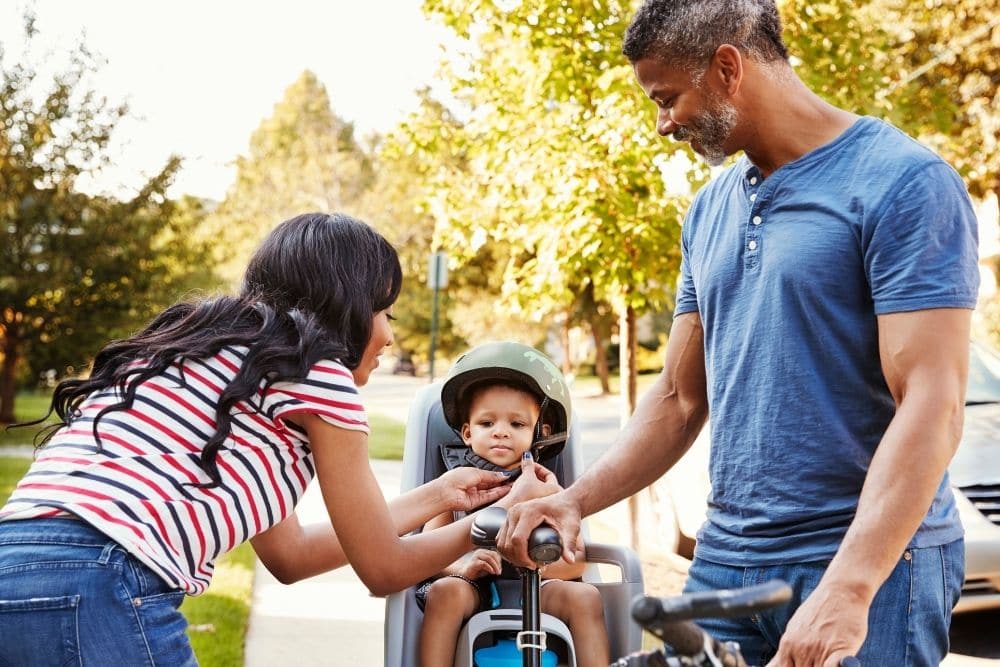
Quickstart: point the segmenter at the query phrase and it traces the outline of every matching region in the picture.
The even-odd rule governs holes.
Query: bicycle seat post
[[[522,611],[522,632],[518,638],[519,649],[523,646],[522,651],[522,667],[540,667],[542,650],[541,644],[540,577],[538,569],[518,568],[521,582],[523,606]],[[529,643],[522,643],[522,639],[527,637]]]

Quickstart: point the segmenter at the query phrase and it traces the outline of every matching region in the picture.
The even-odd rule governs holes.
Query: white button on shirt
[[[752,193],[749,198],[751,202],[755,201],[756,197],[757,197],[756,193]]]
[[[751,177],[749,182],[750,182],[751,185],[755,185],[757,182],[757,177]]]
[[[753,224],[756,225],[760,225],[762,222],[762,218],[759,216],[755,216],[752,220]]]
[[[751,240],[748,245],[749,249],[752,251],[756,249],[757,247],[757,243],[755,240]]]

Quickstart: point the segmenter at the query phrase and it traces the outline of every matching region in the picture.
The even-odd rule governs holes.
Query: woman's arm
[[[332,525],[326,521],[302,526],[297,515],[292,514],[280,523],[250,539],[258,558],[280,583],[288,584],[332,570],[347,564],[347,557]],[[499,497],[507,493],[509,486],[487,489],[479,487],[505,479],[501,474],[465,468],[462,473],[457,470],[396,497],[388,503],[396,534],[403,535],[423,525],[425,521],[436,522],[435,526],[446,525],[439,517],[450,516],[451,509],[464,509],[471,502],[479,502],[480,496]]]
[[[452,511],[464,511],[495,501],[511,491],[505,474],[471,468],[460,468],[448,472],[436,479],[396,497],[387,504],[397,535],[404,535],[429,522],[427,528],[440,527],[451,522]],[[347,556],[331,523],[325,521],[303,526],[296,515],[292,514],[283,521],[250,540],[259,559],[278,581],[288,584],[338,568],[348,563]]]
[[[440,571],[472,547],[470,536],[471,517],[423,534],[402,538],[398,536],[395,522],[368,463],[367,437],[364,433],[340,429],[312,414],[302,414],[299,419],[308,432],[315,459],[317,476],[326,506],[344,555],[373,594],[381,596],[410,586]],[[553,475],[530,462],[522,464],[523,473],[497,505],[508,507],[521,499],[553,492],[557,487]],[[286,562],[311,558],[293,551],[294,546],[276,545],[283,554],[280,559]],[[505,491],[479,489],[465,494],[470,497],[473,493],[488,499],[502,495]]]

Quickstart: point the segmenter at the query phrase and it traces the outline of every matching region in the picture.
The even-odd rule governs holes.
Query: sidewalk
[[[254,591],[246,642],[245,667],[270,667],[291,661],[298,667],[354,667],[358,665],[376,666],[383,664],[383,633],[384,599],[371,597],[351,568],[347,567],[287,586],[277,582],[258,561],[255,571]],[[401,461],[372,461],[372,467],[387,499],[398,495],[402,465]],[[328,520],[317,483],[311,484],[297,508],[303,524]]]
[[[258,561],[255,571],[254,589],[245,650],[245,667],[271,667],[293,659],[296,667],[354,667],[361,665],[376,667],[384,661],[383,641],[384,599],[372,597],[353,571],[348,567],[286,586],[277,582]],[[398,461],[373,460],[371,466],[387,500],[398,495],[403,464]],[[304,524],[324,520],[327,516],[317,484],[311,484],[296,510]],[[595,516],[590,519],[592,532],[605,537],[612,532],[611,526],[623,520],[623,516],[613,521]],[[624,513],[624,505],[608,508],[602,515],[606,517]]]

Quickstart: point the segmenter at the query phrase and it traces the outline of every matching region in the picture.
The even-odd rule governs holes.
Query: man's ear
[[[461,435],[463,442],[467,445],[471,445],[471,427],[469,423],[464,423],[461,430]]]
[[[712,58],[709,70],[713,79],[713,83],[720,88],[730,97],[734,96],[740,88],[744,74],[744,63],[743,56],[737,47],[728,44],[722,44],[718,48]]]

